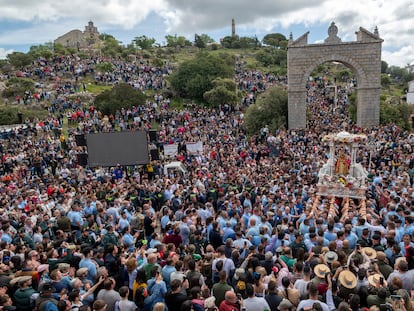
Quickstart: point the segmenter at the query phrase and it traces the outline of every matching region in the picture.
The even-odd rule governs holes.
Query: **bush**
[[[15,98],[19,94],[22,98],[26,91],[33,93],[35,89],[34,88],[34,81],[30,79],[20,78],[10,78],[12,79],[8,80],[6,84],[7,88],[3,90],[2,95],[2,97],[10,99]]]
[[[95,99],[94,104],[98,110],[99,110],[105,115],[115,114],[115,113],[123,108],[128,109],[134,106],[137,106],[145,104],[146,97],[142,92],[134,88],[130,84],[122,83],[115,86],[110,90],[107,90],[98,95]]]
[[[23,120],[28,119],[32,120],[35,118],[41,119],[45,119],[49,112],[45,109],[36,108],[30,109],[23,106],[0,106],[0,125],[10,125],[18,123],[18,112],[20,111],[23,116]]]
[[[205,53],[200,53],[196,58],[182,63],[179,67],[170,77],[170,82],[173,89],[178,95],[185,98],[189,98],[201,101],[203,100],[203,94],[212,89],[213,85],[212,81],[217,78],[231,78],[234,73],[234,60],[231,56],[226,54],[218,56],[216,55]]]
[[[256,104],[251,105],[246,112],[244,125],[249,134],[257,134],[261,128],[267,125],[270,131],[273,132],[282,126],[287,126],[288,100],[287,91],[283,88],[279,86],[274,86],[259,96]]]
[[[381,102],[380,107],[380,125],[394,124],[408,131],[411,127],[409,121],[411,111],[411,107],[409,104],[405,103],[392,104],[384,102]]]

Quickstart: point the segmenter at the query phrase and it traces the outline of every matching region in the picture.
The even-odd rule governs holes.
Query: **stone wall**
[[[55,44],[57,43],[69,48],[76,48],[85,46],[84,37],[82,31],[78,30],[73,30],[57,38],[54,42]]]
[[[79,30],[72,30],[65,34],[57,38],[54,42],[55,44],[57,43],[61,44],[65,47],[69,48],[82,49],[87,48],[95,44],[99,41],[99,33],[97,29],[91,21],[90,21],[83,32]]]

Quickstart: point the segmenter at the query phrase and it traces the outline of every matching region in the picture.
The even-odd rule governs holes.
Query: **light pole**
[[[376,148],[376,144],[374,140],[370,140],[367,146],[370,153],[369,154],[369,159],[368,170],[372,169],[371,168],[371,164],[373,152],[374,152]]]
[[[329,88],[333,88],[334,90],[334,98],[332,107],[332,111],[333,113],[336,107],[337,109],[338,96],[337,85],[333,84],[334,85],[328,85],[325,87]]]

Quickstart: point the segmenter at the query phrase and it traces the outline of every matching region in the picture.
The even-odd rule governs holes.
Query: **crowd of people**
[[[336,104],[327,99],[326,82],[313,82],[308,85],[308,103],[311,114],[308,129],[270,131],[265,125],[258,135],[248,136],[243,126],[244,107],[253,103],[258,92],[284,80],[272,75],[239,70],[238,78],[247,95],[238,106],[215,109],[194,107],[177,110],[170,109],[168,100],[159,95],[144,106],[121,111],[113,116],[103,116],[89,104],[64,98],[56,89],[51,94],[55,111],[46,120],[35,120],[1,135],[0,219],[1,223],[0,306],[2,310],[109,310],[146,310],[293,311],[312,310],[325,311],[394,310],[412,311],[412,293],[414,281],[414,201],[413,182],[414,170],[413,135],[392,125],[366,129],[355,126],[347,117],[347,95],[352,86],[340,88]],[[179,144],[176,160],[182,161],[188,172],[165,174],[163,167],[170,159],[153,160],[148,165],[133,167],[91,168],[79,165],[77,154],[84,151],[75,142],[75,133],[122,130],[149,130],[154,120],[159,124],[157,147],[162,151],[164,144]],[[368,171],[366,213],[360,213],[361,200],[318,197],[316,184],[319,169],[327,161],[329,146],[321,140],[326,133],[343,131],[366,134],[373,147],[361,145],[357,151],[357,159]],[[163,87],[162,75],[169,72],[144,68],[133,77],[133,64],[113,60],[116,71],[110,75],[98,74],[94,71],[96,60],[81,60],[74,57],[43,64],[42,69],[31,67],[25,73],[45,80],[50,74],[55,79],[72,72],[72,86],[80,82],[81,75],[92,74],[99,81],[125,80],[137,87],[157,83],[156,89]],[[203,152],[189,153],[186,143],[203,142]],[[66,116],[76,130],[66,138],[62,129]],[[338,211],[337,215],[328,214],[331,204]]]

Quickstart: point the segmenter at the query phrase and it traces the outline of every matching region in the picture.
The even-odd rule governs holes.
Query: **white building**
[[[409,82],[408,81],[408,86],[407,99],[407,103],[410,104],[414,104],[414,80]]]

